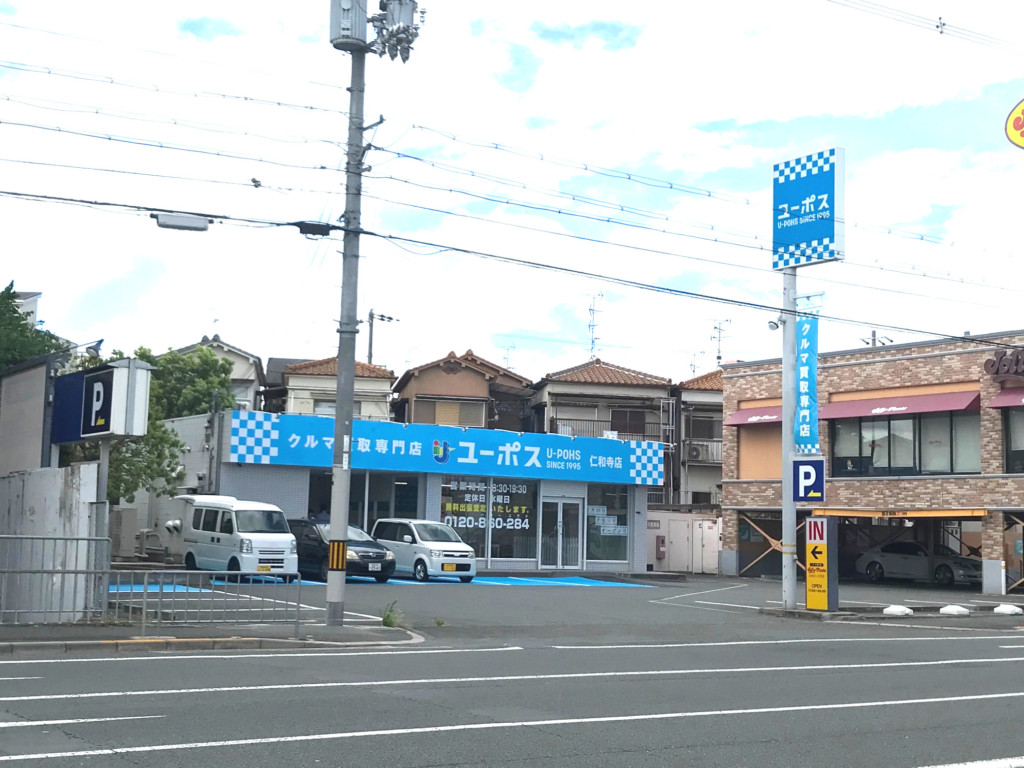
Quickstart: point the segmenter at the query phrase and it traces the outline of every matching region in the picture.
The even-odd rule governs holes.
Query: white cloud
[[[450,0],[428,7],[427,19],[408,64],[370,56],[367,67],[366,122],[386,121],[366,134],[371,144],[465,169],[463,176],[376,150],[367,152],[363,226],[371,232],[425,241],[440,247],[362,237],[359,315],[374,309],[400,319],[375,328],[374,361],[401,370],[468,348],[533,378],[585,361],[590,355],[590,307],[598,293],[593,333],[602,359],[679,380],[714,367],[719,323],[723,360],[777,357],[781,340],[766,327],[773,313],[636,289],[557,272],[512,266],[451,250],[460,248],[757,304],[779,305],[782,279],[770,272],[771,164],[827,146],[847,146],[847,262],[802,270],[801,289],[825,291],[824,315],[861,320],[865,326],[823,322],[823,349],[859,346],[873,324],[948,333],[996,331],[1017,326],[1012,288],[1016,185],[1024,155],[1001,136],[1006,114],[1024,94],[1016,49],[964,41],[957,29],[999,36],[1020,26],[1024,10],[1010,3],[955,3],[943,19],[957,27],[945,35],[821,0],[791,2],[657,3],[643,8],[608,2],[518,2],[514,15],[490,3]],[[3,190],[274,221],[336,221],[342,213],[349,57],[327,44],[328,4],[221,1],[215,9],[194,0],[152,7],[120,0],[97,9],[68,1],[23,5],[0,19],[1,58],[72,76],[0,68],[0,97],[5,98],[0,150],[1,163]],[[77,340],[105,337],[110,348],[180,347],[211,333],[263,357],[327,357],[336,350],[341,273],[340,240],[306,240],[293,229],[216,223],[207,234],[162,231],[145,215],[0,198],[2,279],[44,294],[39,309],[48,329]],[[534,24],[555,28],[603,21],[642,28],[635,45],[611,50],[599,36],[559,44],[538,39]],[[721,191],[722,200],[589,173],[580,164]],[[205,17],[222,20],[240,33],[203,39],[180,32],[181,22]],[[544,206],[633,222],[671,235],[544,212]],[[651,213],[643,216],[550,195],[559,189]],[[537,69],[517,72],[520,91],[502,86],[519,50]],[[892,7],[930,19],[931,3],[892,0]],[[533,208],[489,204],[448,189],[519,201]],[[398,202],[449,212],[429,215]],[[497,143],[518,153],[465,143]],[[459,142],[413,126],[453,133]],[[915,231],[939,242],[914,242]]]

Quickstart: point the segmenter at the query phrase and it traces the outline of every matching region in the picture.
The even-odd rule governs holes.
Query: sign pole
[[[783,299],[782,416],[782,559],[783,607],[788,610],[795,610],[797,606],[797,578],[796,507],[792,477],[793,455],[796,450],[794,430],[796,405],[796,301],[797,279],[795,266],[783,269]]]

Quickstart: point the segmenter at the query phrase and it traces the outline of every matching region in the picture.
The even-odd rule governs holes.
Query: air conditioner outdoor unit
[[[707,460],[707,451],[705,446],[697,444],[692,444],[688,450],[688,458],[693,461]]]

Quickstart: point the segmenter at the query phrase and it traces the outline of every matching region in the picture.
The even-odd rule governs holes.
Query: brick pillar
[[[1004,533],[1005,514],[1001,511],[989,510],[986,516],[982,521],[982,540],[981,544],[982,558],[982,593],[987,594],[1005,594]]]
[[[738,575],[739,554],[738,549],[739,540],[738,536],[739,514],[736,510],[722,509],[721,534],[720,571],[721,575],[732,576]]]

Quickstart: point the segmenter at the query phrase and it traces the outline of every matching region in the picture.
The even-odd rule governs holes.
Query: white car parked
[[[866,551],[855,561],[855,570],[875,583],[887,577],[896,578],[934,581],[941,585],[952,585],[956,583],[982,583],[982,566],[978,560],[962,556],[944,544],[937,546],[934,554],[930,554],[923,546],[915,542],[896,541]]]
[[[470,582],[476,574],[476,557],[473,548],[462,541],[456,531],[447,524],[419,519],[389,518],[376,520],[371,536],[394,552],[397,573],[411,574],[418,581],[427,581],[430,577],[450,576],[457,577],[464,583]]]

